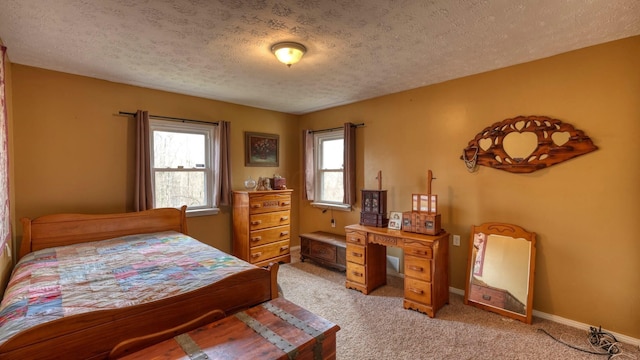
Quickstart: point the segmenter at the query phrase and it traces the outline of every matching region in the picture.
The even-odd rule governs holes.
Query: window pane
[[[344,155],[344,143],[343,139],[334,139],[332,140],[326,140],[322,141],[322,162],[321,169],[342,169],[343,165]]]
[[[185,133],[161,131],[154,131],[154,168],[177,168],[181,166],[185,168],[189,168],[204,167],[205,161],[205,144],[206,138],[204,134]]]
[[[165,172],[167,171],[155,171],[155,207],[178,207],[185,205],[192,207],[203,206],[207,205],[205,190],[205,176],[204,172],[196,171],[185,172],[175,171]]]
[[[343,172],[323,172],[321,176],[321,200],[325,201],[338,202],[343,202],[344,195],[343,190]]]

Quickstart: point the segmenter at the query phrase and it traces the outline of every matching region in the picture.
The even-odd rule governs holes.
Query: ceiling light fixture
[[[274,44],[271,48],[271,50],[279,61],[285,64],[289,67],[293,64],[298,63],[307,50],[306,47],[301,44],[294,42],[281,42]]]

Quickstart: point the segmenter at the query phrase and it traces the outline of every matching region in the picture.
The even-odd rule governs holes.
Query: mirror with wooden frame
[[[464,303],[476,307],[531,324],[532,320],[532,309],[536,246],[536,234],[528,231],[517,225],[502,223],[493,222],[471,227],[469,255]]]

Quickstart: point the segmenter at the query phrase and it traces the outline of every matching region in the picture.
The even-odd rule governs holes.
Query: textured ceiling
[[[410,89],[529,61],[588,46],[640,34],[640,0],[296,0],[0,0],[0,34],[12,62],[118,82],[290,113],[300,114]],[[302,42],[309,49],[301,62],[289,68],[278,62],[270,51],[271,45],[280,41]]]

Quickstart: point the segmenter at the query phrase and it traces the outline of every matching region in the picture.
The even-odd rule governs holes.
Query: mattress
[[[39,250],[25,256],[16,264],[0,307],[0,344],[20,331],[42,323],[77,314],[93,311],[126,307],[185,293],[205,286],[232,275],[256,267],[248,263],[179,232],[162,232],[158,233],[133,235],[106,240]]]

